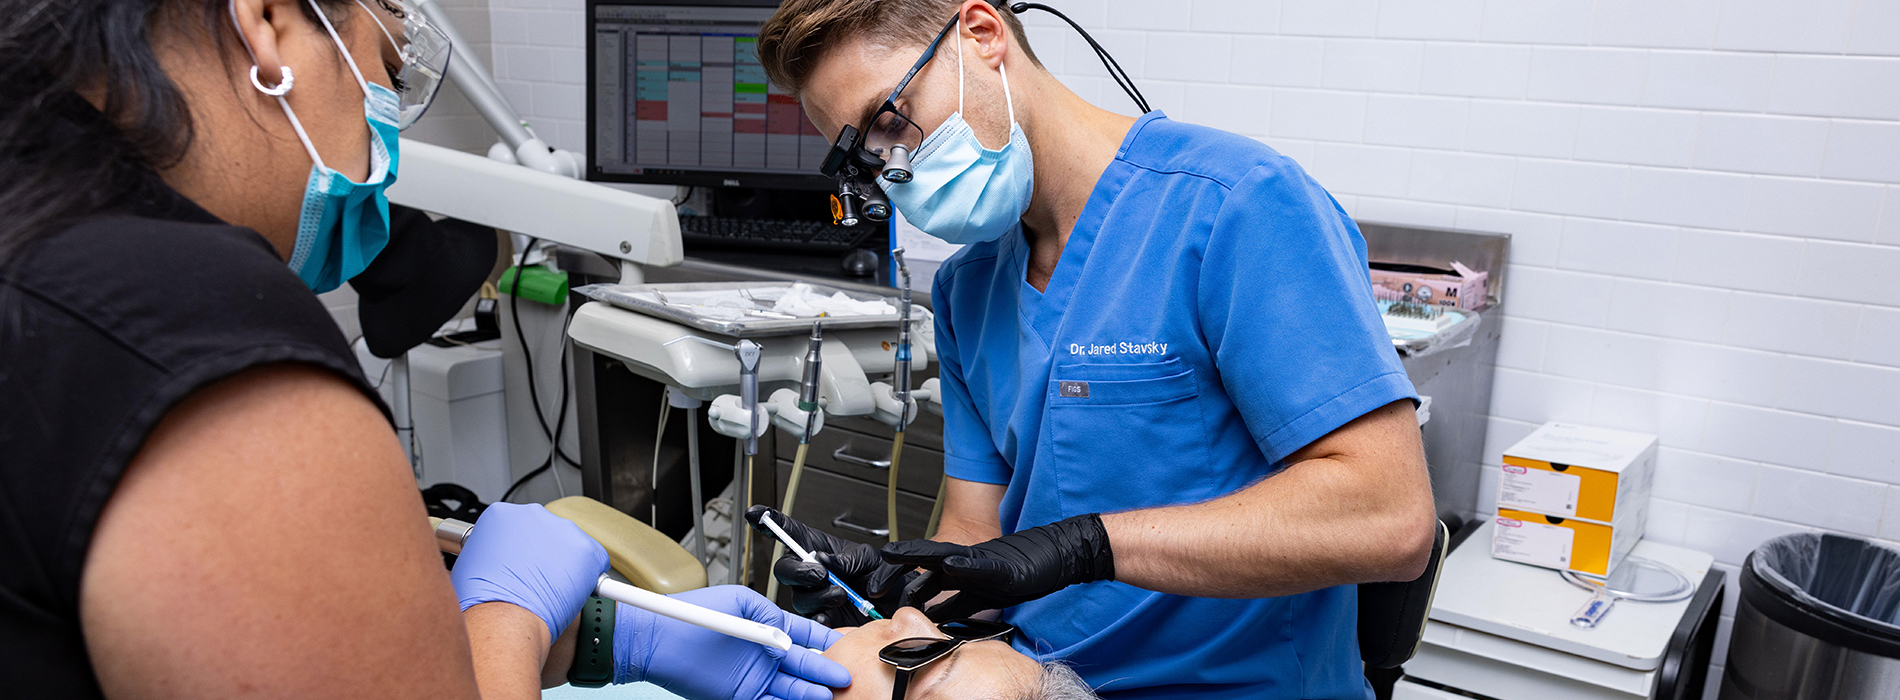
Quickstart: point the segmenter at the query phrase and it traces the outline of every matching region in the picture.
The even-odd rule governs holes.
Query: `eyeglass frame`
[[[864,134],[887,111],[918,130],[921,138],[923,133],[913,120],[898,110],[894,102],[908,86],[911,81],[934,56],[945,38],[958,24],[960,15],[949,20],[914,63],[876,111],[860,126],[848,124],[841,128],[839,135],[820,167],[821,173],[828,177],[835,177],[853,153],[864,150]]]
[[[447,77],[455,42],[420,9],[400,0],[373,0],[402,25],[405,42],[398,43],[382,18],[362,0],[355,0],[357,5],[369,13],[385,37],[396,51],[405,69],[418,62],[433,70],[435,66],[428,65],[420,55],[415,55],[416,32],[425,32],[440,42],[439,47],[442,51],[441,65],[428,93],[415,103],[419,107],[411,113],[405,111],[398,120],[398,130],[403,131],[414,125],[433,103]],[[404,98],[411,89],[421,89],[421,86],[397,86],[396,92]]]
[[[1020,630],[1016,626],[999,622],[966,618],[939,623],[936,629],[950,637],[946,638],[916,637],[902,639],[892,642],[881,649],[878,656],[880,661],[896,669],[896,677],[893,684],[891,700],[905,700],[912,673],[947,657],[968,643],[1001,640],[1006,641]],[[948,643],[943,649],[928,658],[917,662],[907,667],[885,657],[899,645],[914,641],[926,641],[934,643]],[[963,638],[945,629],[947,625],[976,623],[986,626],[996,626],[1003,628],[992,634]]]

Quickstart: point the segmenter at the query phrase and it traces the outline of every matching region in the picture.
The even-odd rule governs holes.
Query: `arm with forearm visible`
[[[1289,595],[1341,584],[1414,579],[1423,571],[1433,538],[1434,509],[1413,409],[1408,399],[1374,410],[1295,453],[1283,472],[1232,494],[1203,503],[1102,514],[1084,514],[971,545],[915,540],[886,545],[881,554],[887,563],[928,568],[934,575],[913,590],[914,600],[932,598],[940,591],[961,591],[955,598],[929,609],[932,618],[942,620],[1020,604],[1077,584],[1111,580],[1162,593],[1221,598],[1253,598]]]
[[[475,664],[475,677],[484,697],[530,698],[538,696],[541,689],[548,686],[544,681],[553,667],[547,629],[538,616],[524,608],[509,603],[493,602],[470,607],[463,615]],[[569,634],[568,658],[571,662],[572,643]],[[558,674],[564,676],[566,666],[562,664]]]
[[[1202,503],[1108,514],[1101,517],[1112,545],[1116,580],[1149,590],[1206,597],[1243,598],[1288,595],[1340,584],[1412,580],[1423,572],[1433,540],[1435,515],[1428,474],[1412,403],[1406,400],[1389,404],[1347,424],[1290,456],[1286,470],[1231,495]]]
[[[942,517],[934,541],[972,545],[1002,536],[999,511],[1007,486],[959,479],[946,476]]]

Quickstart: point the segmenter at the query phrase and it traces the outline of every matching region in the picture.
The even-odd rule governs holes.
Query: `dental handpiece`
[[[789,650],[793,643],[789,635],[779,628],[685,602],[614,580],[603,573],[597,581],[595,595],[736,638],[783,650]],[[442,519],[434,531],[441,551],[459,554],[465,541],[472,533],[474,525],[454,519]]]
[[[769,513],[762,513],[759,520],[761,525],[767,529],[804,562],[817,563],[815,555],[801,546],[779,525],[773,521]],[[854,608],[871,620],[880,620],[885,619],[875,608],[875,607],[828,569],[826,573],[829,582],[843,590],[851,602]]]
[[[742,339],[736,344],[735,355],[740,365],[740,395],[742,404],[749,413],[750,417],[744,454],[748,456],[756,455],[758,451],[757,436],[759,429],[761,413],[759,409],[759,368],[762,355],[762,347],[756,342]]]
[[[819,408],[820,390],[819,386],[821,365],[822,326],[820,322],[815,321],[812,326],[797,408],[808,413],[804,432],[801,436],[801,443],[808,442],[812,436]]]
[[[911,387],[911,313],[912,307],[911,278],[904,256],[904,248],[898,247],[891,250],[902,281],[899,297],[899,316],[898,345],[896,355],[895,396],[901,406],[901,416],[896,430],[903,431],[909,418]]]

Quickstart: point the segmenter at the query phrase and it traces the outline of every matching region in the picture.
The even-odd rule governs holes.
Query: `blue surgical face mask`
[[[258,88],[275,97],[313,161],[302,202],[295,243],[288,264],[309,288],[318,293],[329,292],[363,271],[389,243],[390,219],[386,188],[395,182],[399,152],[399,97],[393,90],[367,82],[322,9],[312,0],[313,7],[365,94],[363,113],[374,138],[370,139],[370,163],[365,181],[356,183],[324,163],[293,110],[282,95],[292,83],[286,68],[284,82],[274,89]]]
[[[996,240],[1014,228],[1030,204],[1033,193],[1033,158],[1026,137],[1014,117],[1006,69],[999,65],[1011,127],[1008,142],[996,150],[984,148],[963,116],[963,60],[959,49],[959,109],[923,141],[912,156],[912,180],[896,184],[879,177],[878,182],[907,221],[927,233],[956,245]]]

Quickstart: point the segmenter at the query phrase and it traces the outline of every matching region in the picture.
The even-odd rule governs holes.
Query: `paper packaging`
[[[1556,569],[1567,569],[1599,577],[1606,577],[1640,540],[1644,523],[1638,522],[1614,526],[1499,507],[1494,531],[1493,557]]]
[[[1376,300],[1409,301],[1474,311],[1483,309],[1487,302],[1488,272],[1476,272],[1456,261],[1451,262],[1451,270],[1411,264],[1374,262],[1369,267]]]
[[[1498,492],[1499,526],[1494,541],[1494,557],[1606,576],[1641,537],[1646,521],[1657,450],[1657,438],[1652,435],[1550,422],[1504,452]]]

